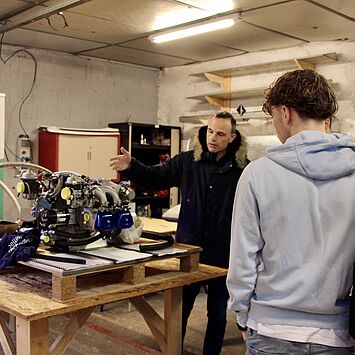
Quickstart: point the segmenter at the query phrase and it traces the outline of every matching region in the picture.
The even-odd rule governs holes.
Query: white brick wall
[[[107,127],[108,123],[125,121],[128,117],[132,122],[157,123],[157,89],[159,74],[158,70],[100,60],[83,58],[67,54],[41,50],[28,49],[36,58],[38,63],[37,78],[34,90],[24,105],[22,112],[22,122],[33,143],[34,162],[37,162],[37,127],[42,126],[54,126],[84,128],[100,128]],[[34,63],[29,55],[21,53],[5,64],[0,62],[0,92],[6,93],[5,135],[6,143],[11,150],[16,151],[17,136],[23,133],[18,122],[19,105],[28,92],[33,79]],[[12,203],[5,193],[4,198],[4,219],[13,220],[16,216]],[[5,181],[11,188],[18,181],[12,178],[15,172],[11,169],[5,169]],[[7,57],[19,48],[8,46],[3,46],[3,57]],[[20,197],[21,204],[29,210],[30,204]],[[9,160],[14,161],[15,157],[9,152]]]

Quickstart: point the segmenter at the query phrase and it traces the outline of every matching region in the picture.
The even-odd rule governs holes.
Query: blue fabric
[[[203,355],[216,355],[220,354],[223,342],[227,320],[227,303],[229,296],[226,284],[226,277],[221,277],[205,282],[196,283],[183,287],[182,323],[182,334],[183,340],[185,336],[188,318],[192,310],[196,298],[200,291],[201,285],[206,285],[207,293],[207,315],[208,319],[203,348]]]
[[[354,353],[352,348],[338,348],[312,343],[303,343],[290,341],[268,337],[258,334],[256,330],[249,329],[246,344],[247,349],[246,352],[247,355],[259,355],[263,354],[284,355],[346,355]]]
[[[40,234],[38,230],[33,228],[23,228],[18,231],[14,233],[10,234],[6,234],[0,241],[0,270],[12,265],[15,265],[17,261],[22,261],[27,260],[35,256],[38,247],[40,242]]]

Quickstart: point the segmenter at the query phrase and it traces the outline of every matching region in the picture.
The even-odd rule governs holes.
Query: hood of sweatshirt
[[[350,135],[336,133],[330,134],[323,133],[319,131],[303,131],[285,140],[285,144],[268,149],[267,153],[267,157],[285,168],[312,179],[321,180],[329,180],[342,177],[353,173],[355,169],[355,144]]]
[[[233,156],[239,168],[244,168],[249,162],[247,155],[247,142],[246,137],[237,130],[235,130],[236,138],[232,142],[228,144],[226,152],[226,156]],[[209,153],[208,150],[206,139],[207,130],[208,126],[202,126],[198,131],[194,138],[193,151],[194,149],[194,161],[198,161],[202,159],[203,154],[212,155],[216,153]]]

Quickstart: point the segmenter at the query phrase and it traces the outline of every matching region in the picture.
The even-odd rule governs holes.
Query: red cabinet
[[[120,144],[120,136],[118,130],[87,131],[81,130],[53,129],[42,127],[39,130],[39,165],[43,166],[53,171],[71,171],[91,177],[100,177],[118,180],[118,175],[109,165],[110,158],[119,154]]]

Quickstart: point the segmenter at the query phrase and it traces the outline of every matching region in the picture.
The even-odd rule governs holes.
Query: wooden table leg
[[[164,314],[165,332],[167,343],[167,354],[172,355],[180,355],[182,350],[181,348],[182,346],[182,287],[176,287],[178,288],[169,289],[164,291]]]
[[[166,353],[166,347],[167,343],[165,333],[164,320],[160,316],[143,297],[139,297],[131,298],[130,301],[137,310],[142,315],[150,329],[154,337],[163,353]]]
[[[24,319],[17,317],[16,322],[16,344],[17,354],[25,355],[29,355],[48,354],[48,335],[49,329],[48,318],[32,321],[28,321]]]
[[[53,343],[50,348],[50,354],[52,355],[63,354],[76,334],[80,329],[89,317],[96,307],[91,307],[79,310],[73,313],[71,318],[64,330],[62,334],[59,335]]]
[[[130,299],[130,301],[140,313],[141,313],[150,329],[163,353],[169,355],[181,355],[182,321],[182,287],[178,287],[164,291],[164,319],[145,301],[143,297],[137,297]]]
[[[7,323],[7,320],[9,320],[13,318],[13,316],[6,313],[2,311],[0,311],[0,342],[3,350],[6,355],[11,354],[15,355],[16,351],[15,346],[10,335],[10,331],[11,331],[10,327]]]

